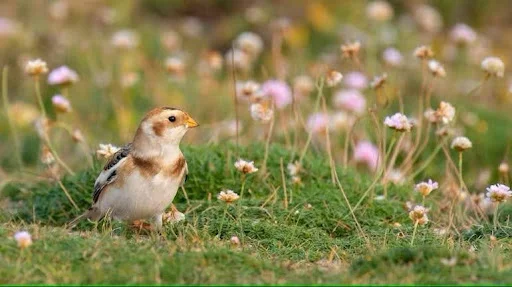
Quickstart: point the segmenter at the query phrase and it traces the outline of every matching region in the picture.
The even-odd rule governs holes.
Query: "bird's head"
[[[146,145],[150,141],[151,144],[170,145],[178,145],[187,131],[191,128],[197,127],[198,123],[187,113],[181,110],[173,108],[164,107],[160,108],[155,108],[148,113],[141,122],[133,143],[140,141],[144,141]]]

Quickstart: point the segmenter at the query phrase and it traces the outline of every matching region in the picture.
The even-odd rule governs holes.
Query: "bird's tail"
[[[66,225],[68,229],[71,229],[75,227],[81,220],[86,219],[96,220],[100,219],[101,215],[98,209],[93,207],[91,207],[85,212],[71,221]]]

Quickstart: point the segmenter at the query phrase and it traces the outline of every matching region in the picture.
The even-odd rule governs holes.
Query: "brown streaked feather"
[[[112,155],[107,163],[104,167],[103,169],[104,171],[108,170],[114,166],[118,163],[130,153],[132,145],[133,144],[129,143],[124,146],[120,148],[117,152]]]
[[[157,122],[153,123],[152,127],[155,134],[156,135],[160,137],[162,136],[167,126],[166,123],[162,122]]]
[[[167,175],[172,177],[176,177],[180,176],[186,164],[186,161],[184,157],[182,156],[180,156],[174,163],[167,168]]]
[[[133,156],[130,157],[132,163],[133,163],[134,167],[138,168],[141,173],[144,177],[150,177],[155,175],[161,170],[160,165],[157,160],[150,159],[146,159]]]

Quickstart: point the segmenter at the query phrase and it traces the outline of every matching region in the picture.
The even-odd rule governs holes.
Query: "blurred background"
[[[409,106],[414,106],[421,84],[421,63],[411,55],[419,45],[431,45],[437,60],[445,64],[448,76],[435,86],[434,96],[460,105],[461,110],[484,108],[492,112],[505,111],[509,108],[511,79],[508,75],[485,86],[474,96],[463,98],[482,78],[480,63],[485,56],[495,55],[508,62],[511,48],[512,2],[503,0],[409,1],[390,0],[387,7],[371,7],[372,1],[311,1],[143,0],[106,1],[94,0],[78,1],[54,0],[2,0],[0,4],[0,65],[8,68],[6,93],[9,103],[0,115],[0,161],[3,174],[16,169],[15,145],[19,147],[23,166],[31,168],[40,165],[41,146],[36,124],[40,114],[36,98],[34,78],[25,74],[26,61],[39,58],[47,62],[50,71],[64,65],[75,71],[80,80],[66,87],[48,84],[47,75],[40,76],[42,98],[52,125],[51,137],[57,150],[71,166],[80,166],[87,157],[87,151],[93,154],[99,143],[123,144],[129,141],[144,113],[156,106],[174,106],[183,108],[201,123],[201,129],[190,133],[185,141],[201,144],[233,139],[234,113],[233,99],[234,79],[229,67],[235,38],[249,30],[262,38],[262,51],[244,67],[244,54],[236,54],[236,79],[263,81],[274,78],[285,81],[295,91],[301,87],[297,77],[305,74],[312,81],[330,68],[345,73],[361,68],[340,56],[340,44],[358,40],[362,45],[363,74],[369,79],[388,72],[390,99],[401,93]],[[247,106],[240,106],[243,143],[263,138],[262,128],[251,122]],[[484,133],[489,126],[474,113],[465,118],[476,132]],[[382,56],[388,47],[396,48],[402,58],[396,67]],[[452,29],[462,23],[466,23],[476,40],[465,34],[456,38]],[[62,93],[72,108],[59,112],[59,106],[51,98]],[[6,115],[10,115],[19,139],[13,138]],[[494,159],[503,155],[505,143],[501,144],[490,157]],[[312,98],[304,101],[302,110],[306,115],[311,109]],[[286,142],[286,136],[277,131],[276,141]],[[508,131],[502,128],[499,132],[508,139]],[[286,121],[288,110],[279,112]],[[331,98],[332,92],[326,91],[327,99]],[[364,92],[370,98],[372,92]]]

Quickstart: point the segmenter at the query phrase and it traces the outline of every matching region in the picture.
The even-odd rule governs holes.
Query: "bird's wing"
[[[93,203],[97,202],[102,191],[104,190],[106,186],[115,181],[117,177],[117,170],[119,166],[123,163],[130,152],[132,144],[130,143],[121,148],[115,153],[112,156],[104,167],[102,171],[96,180],[94,187],[93,199]]]

